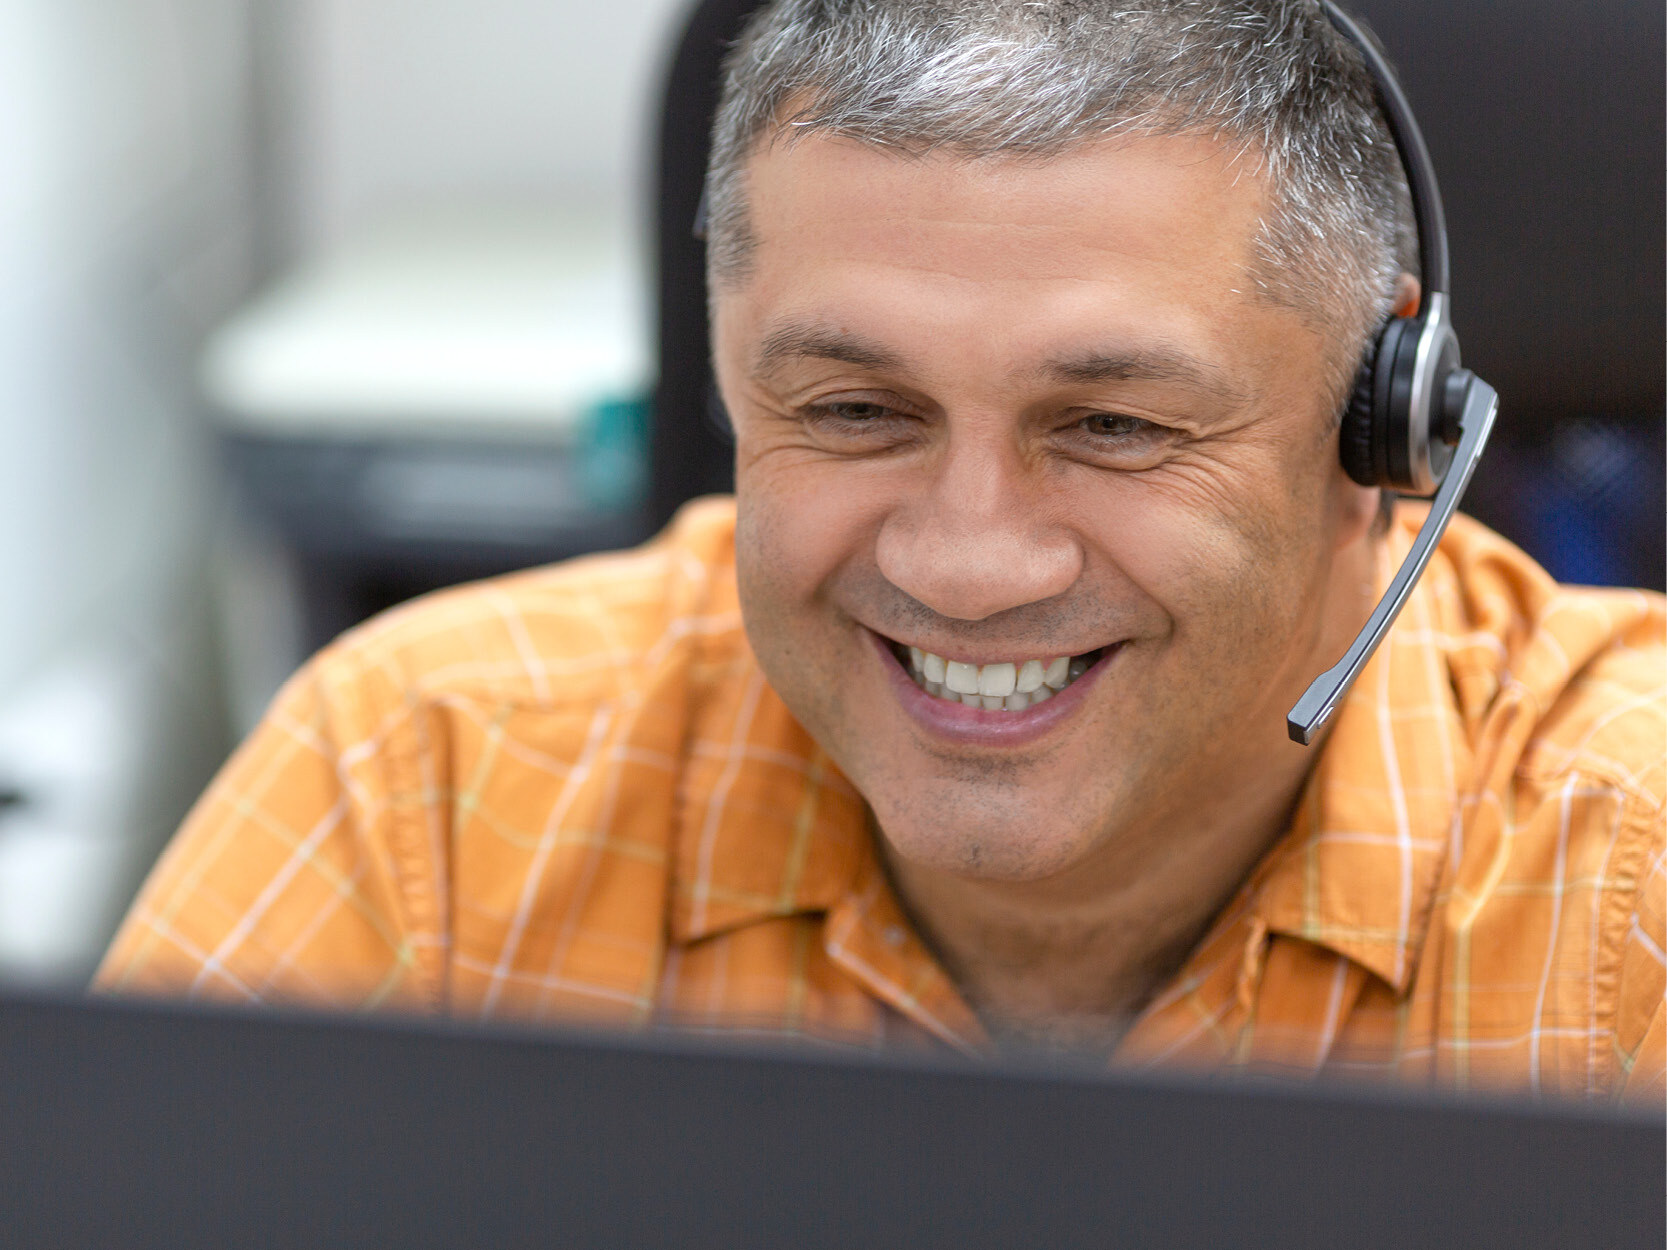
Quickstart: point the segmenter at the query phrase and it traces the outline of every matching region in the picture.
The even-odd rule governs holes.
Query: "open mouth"
[[[1085,674],[1111,648],[1103,647],[1078,655],[1064,655],[1041,659],[1035,658],[979,665],[951,660],[923,650],[888,640],[895,657],[917,685],[932,697],[989,711],[1021,712],[1051,698]]]

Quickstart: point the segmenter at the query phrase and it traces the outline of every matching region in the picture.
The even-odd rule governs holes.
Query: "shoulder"
[[[1560,587],[1542,611],[1531,640],[1534,665],[1519,679],[1538,712],[1532,736],[1524,748],[1518,771],[1552,784],[1576,774],[1616,785],[1659,822],[1667,796],[1667,648],[1662,597],[1647,592]]]
[[[1663,956],[1663,846],[1667,839],[1667,603],[1653,591],[1562,586],[1507,540],[1462,517],[1443,542],[1433,584],[1439,640],[1474,758],[1460,862],[1452,867],[1466,931],[1497,938],[1497,959],[1516,970],[1503,980],[1534,987],[1534,1069],[1547,1085],[1569,1082],[1631,1092],[1637,1063],[1644,1088],[1659,1079]]]
[[[1441,569],[1431,569],[1448,666],[1461,711],[1479,747],[1512,752],[1518,777],[1553,786],[1575,776],[1612,785],[1659,815],[1667,798],[1667,599],[1644,590],[1561,586],[1523,552],[1472,519],[1458,517],[1441,545]]]
[[[312,660],[306,674],[321,691],[407,705],[458,700],[551,707],[615,698],[640,684],[653,669],[701,647],[725,650],[743,645],[733,563],[734,504],[728,498],[709,498],[687,504],[657,538],[633,550],[593,555],[433,593],[383,613],[342,636]]]

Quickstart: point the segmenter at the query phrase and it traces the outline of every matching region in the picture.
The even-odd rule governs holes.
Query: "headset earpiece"
[[[1384,433],[1383,481],[1392,489],[1404,494],[1428,497],[1438,489],[1452,458],[1452,445],[1458,441],[1460,411],[1448,411],[1448,380],[1460,367],[1459,343],[1448,316],[1445,294],[1431,294],[1421,317],[1409,321],[1391,355],[1379,354],[1378,371],[1388,370]]]
[[[1342,465],[1351,479],[1361,486],[1380,486],[1378,471],[1374,466],[1373,440],[1376,379],[1376,366],[1385,337],[1395,322],[1391,322],[1384,330],[1369,340],[1342,417],[1339,434],[1339,453]]]
[[[1447,316],[1445,296],[1433,293],[1420,316],[1391,318],[1367,350],[1342,420],[1338,451],[1344,469],[1355,482],[1417,496],[1428,496],[1438,488],[1452,457],[1451,445],[1457,442],[1459,412],[1451,410],[1448,380],[1460,369],[1459,346]]]

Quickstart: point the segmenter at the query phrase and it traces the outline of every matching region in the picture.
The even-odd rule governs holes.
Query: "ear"
[[[1378,536],[1381,530],[1385,501],[1392,497],[1380,488],[1360,486],[1352,480],[1339,463],[1331,478],[1330,523],[1329,532],[1333,549],[1337,550]]]
[[[1398,317],[1409,317],[1417,314],[1421,300],[1421,286],[1419,280],[1411,274],[1404,272],[1399,276],[1393,300],[1392,313]]]

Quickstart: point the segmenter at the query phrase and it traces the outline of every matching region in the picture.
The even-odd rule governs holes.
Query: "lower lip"
[[[1049,699],[1020,711],[997,711],[974,708],[930,695],[906,672],[886,640],[868,630],[888,680],[903,707],[919,726],[938,737],[969,745],[996,747],[1014,747],[1028,744],[1048,735],[1077,711],[1091,687],[1121,650],[1121,644],[1107,647],[1104,653],[1087,671]]]

